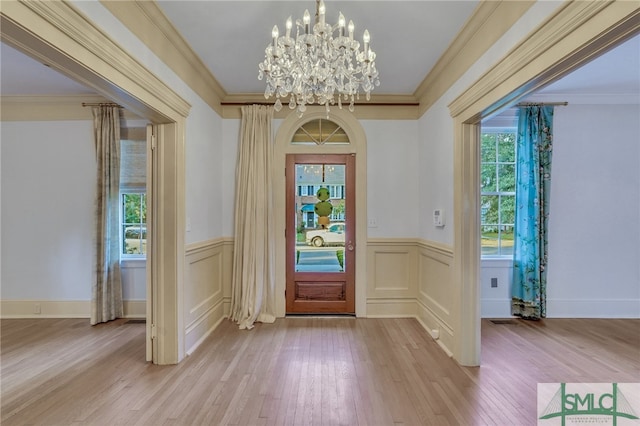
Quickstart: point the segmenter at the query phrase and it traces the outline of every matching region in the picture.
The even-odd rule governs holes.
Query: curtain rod
[[[542,106],[546,105],[555,106],[567,106],[568,102],[564,101],[566,102],[547,102],[549,103],[541,102],[524,102],[516,104],[515,106]]]
[[[114,106],[119,108],[123,108],[123,107],[116,103],[109,102],[97,103],[87,103],[83,102],[82,105],[83,107],[94,106]]]

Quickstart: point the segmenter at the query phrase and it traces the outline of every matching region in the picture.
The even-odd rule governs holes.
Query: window
[[[328,188],[330,192],[330,198],[335,199],[344,199],[344,185],[328,185]]]
[[[142,192],[121,192],[121,197],[122,209],[121,213],[122,221],[122,230],[123,242],[122,246],[124,255],[146,255],[146,194]]]
[[[482,256],[508,256],[513,254],[514,217],[515,209],[516,165],[516,129],[491,129],[483,128],[481,132],[481,248]]]
[[[329,120],[321,119],[317,119],[306,123],[297,130],[292,139],[291,143],[298,145],[322,145],[326,144],[337,145],[349,145],[349,140],[344,130],[337,124]]]
[[[132,139],[121,139],[120,190],[120,200],[121,258],[145,258],[147,251],[147,225],[146,180],[146,129],[128,129],[127,133]]]

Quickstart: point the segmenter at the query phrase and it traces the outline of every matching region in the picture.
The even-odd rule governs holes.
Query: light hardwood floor
[[[275,324],[258,324],[252,331],[238,330],[235,324],[225,320],[194,354],[176,366],[157,366],[145,363],[144,325],[119,320],[91,327],[86,319],[1,320],[1,425],[268,425],[536,425],[536,387],[538,382],[640,382],[640,320],[597,320],[549,319],[538,322],[518,321],[499,325],[482,320],[482,367],[463,368],[447,356],[414,319],[292,318],[278,319]]]

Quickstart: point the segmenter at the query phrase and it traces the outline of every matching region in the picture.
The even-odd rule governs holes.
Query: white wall
[[[185,240],[186,244],[214,239],[223,236],[223,195],[226,190],[223,186],[224,174],[224,168],[229,161],[224,155],[224,147],[222,133],[222,119],[214,112],[198,97],[190,96],[189,100],[193,106],[186,124],[186,170],[186,229]]]
[[[418,159],[416,155],[418,142],[417,121],[409,120],[367,120],[361,122],[367,137],[367,197],[368,237],[400,238],[404,237],[415,238],[418,227],[418,222],[421,218],[418,196]]]
[[[549,253],[547,295],[547,317],[640,317],[640,271],[637,266],[640,255],[640,145],[638,138],[640,105],[582,105],[569,102],[567,107],[556,107],[554,115],[554,139],[549,227]],[[512,262],[508,260],[482,260],[482,317],[510,317],[510,288],[512,277]],[[491,278],[498,278],[498,288],[490,288]]]
[[[96,171],[92,124],[90,120],[71,121],[23,122],[2,122],[0,146],[2,153],[1,181],[2,207],[1,215],[2,243],[2,271],[0,289],[0,298],[4,301],[75,301],[86,302],[90,300],[94,257],[94,202]],[[145,261],[136,260],[122,263],[123,299],[127,301],[142,301],[146,299]],[[32,313],[30,305],[28,313]]]
[[[211,240],[223,236],[222,225],[222,196],[223,192],[222,171],[222,163],[226,160],[220,153],[223,148],[222,120],[218,114],[208,106],[204,101],[140,40],[133,34],[99,2],[73,1],[74,6],[104,30],[119,44],[135,54],[136,58],[190,104],[191,108],[186,125],[186,188],[185,192],[186,204],[185,220],[190,219],[190,231],[186,233],[184,241],[188,244]]]
[[[96,168],[91,121],[59,121],[55,122],[2,122],[1,131],[2,237],[2,259],[1,298],[19,300],[87,300],[91,298],[94,202]]]
[[[419,121],[419,137],[420,141],[417,158],[419,158],[419,188],[418,193],[419,210],[422,217],[420,223],[417,236],[428,241],[434,241],[448,245],[453,245],[454,232],[453,223],[453,131],[453,123],[447,107],[441,98]],[[443,210],[445,227],[437,227],[433,225],[433,212],[437,209]]]
[[[548,317],[640,317],[640,272],[638,268],[640,252],[640,143],[638,138],[640,105],[570,105],[556,108],[554,118],[554,141],[549,229],[548,298]]]
[[[366,134],[367,142],[367,187],[368,217],[376,220],[376,226],[368,228],[368,237],[387,237],[392,238],[415,237],[420,217],[418,206],[418,159],[415,154],[418,142],[417,131],[417,120],[367,120],[361,122]],[[222,153],[224,157],[223,170],[223,236],[233,236],[234,216],[235,167],[241,121],[237,119],[223,119],[223,144]],[[275,137],[282,120],[273,120],[273,132]]]
[[[453,120],[447,106],[452,102],[513,48],[515,44],[546,19],[563,3],[562,1],[538,1],[480,58],[447,91],[419,120],[419,188],[420,210],[430,217],[435,209],[444,209],[446,224],[444,228],[436,228],[430,220],[420,222],[418,237],[438,243],[451,246],[454,238],[453,222],[453,143],[454,137]]]
[[[221,192],[222,198],[222,236],[231,237],[234,235],[234,216],[235,194],[235,177],[241,120],[237,119],[224,119],[222,122],[222,133],[223,145],[220,153],[223,159],[222,168],[222,188]]]

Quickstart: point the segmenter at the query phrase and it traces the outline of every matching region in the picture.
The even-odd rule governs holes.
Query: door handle
[[[350,240],[347,246],[347,248],[349,251],[353,251],[354,250],[354,246],[352,242]]]

